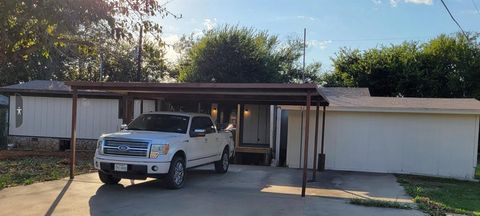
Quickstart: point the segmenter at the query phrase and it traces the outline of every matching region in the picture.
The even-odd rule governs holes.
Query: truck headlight
[[[155,144],[151,146],[150,155],[149,157],[152,158],[156,158],[160,155],[166,155],[168,153],[169,149],[169,144]]]
[[[96,148],[99,154],[103,154],[103,145],[104,141],[103,139],[99,139],[97,142],[97,144]]]

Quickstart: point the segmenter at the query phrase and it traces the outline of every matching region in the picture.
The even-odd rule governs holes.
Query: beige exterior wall
[[[479,120],[478,115],[466,115],[398,113],[328,111],[327,107],[325,139],[326,169],[339,170],[396,173],[403,173],[450,177],[465,179],[473,179],[477,160]],[[303,134],[301,128],[301,110],[290,110],[288,122],[287,166],[294,168],[301,168],[303,161],[300,143],[303,143]],[[309,163],[309,169],[313,164],[313,156],[315,113],[313,110],[310,115]],[[319,135],[319,150],[321,136]],[[320,124],[322,119],[320,114]]]
[[[9,135],[16,136],[42,137],[61,138],[70,138],[71,128],[71,114],[72,98],[48,97],[39,97],[23,96],[23,123],[20,127],[16,128],[15,115],[15,96],[10,96],[10,110]],[[104,99],[78,98],[77,127],[77,137],[80,139],[97,139],[103,133],[109,133],[119,130],[122,121],[118,117],[118,99]]]

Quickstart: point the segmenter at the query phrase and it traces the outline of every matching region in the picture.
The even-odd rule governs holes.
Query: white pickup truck
[[[101,181],[106,184],[117,184],[122,178],[133,179],[144,179],[148,177],[159,178],[165,178],[168,188],[177,189],[184,185],[186,168],[194,167],[207,164],[214,163],[216,172],[221,173],[227,172],[229,165],[229,159],[234,153],[233,136],[231,132],[225,131],[218,131],[209,115],[192,113],[160,112],[155,112],[141,115],[129,124],[124,130],[114,133],[102,135],[98,141],[94,161],[94,165],[98,172]]]

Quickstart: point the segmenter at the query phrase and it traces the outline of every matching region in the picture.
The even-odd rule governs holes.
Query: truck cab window
[[[190,132],[193,133],[194,130],[197,129],[204,129],[206,134],[213,133],[215,133],[215,127],[209,117],[194,117],[192,120]]]

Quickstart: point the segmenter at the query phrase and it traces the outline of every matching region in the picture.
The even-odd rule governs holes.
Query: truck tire
[[[220,160],[215,162],[214,164],[215,166],[215,171],[218,173],[225,173],[228,171],[229,165],[229,153],[228,148],[225,148],[222,154],[222,156]]]
[[[121,179],[122,178],[118,178],[111,175],[109,175],[101,171],[98,171],[99,177],[101,181],[105,184],[118,184],[118,183]]]
[[[174,156],[174,157],[171,162],[170,166],[169,171],[166,177],[166,184],[167,188],[172,189],[179,189],[183,187],[184,183],[186,170],[185,159],[182,157],[178,156]]]

